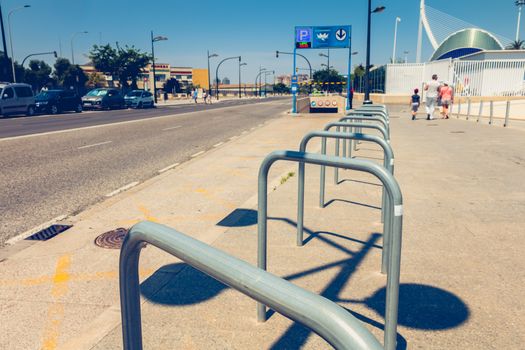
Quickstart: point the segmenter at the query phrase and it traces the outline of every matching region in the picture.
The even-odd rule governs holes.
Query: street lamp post
[[[241,68],[242,66],[246,66],[248,64],[246,63],[241,63],[240,61],[241,61],[239,57],[239,99],[240,97],[241,99]]]
[[[266,72],[266,68],[261,68],[260,66],[259,72],[255,79],[255,95],[258,96],[260,95],[260,91],[261,89],[259,85],[258,86],[258,81],[260,77],[263,72]]]
[[[4,26],[3,17],[1,6],[1,2],[0,5],[0,24],[2,35],[2,42],[3,44],[4,58],[7,66],[8,62],[8,55],[6,42]],[[3,73],[7,76],[8,75],[8,71],[7,67],[3,68],[5,69]]]
[[[28,55],[22,60],[21,66],[23,67],[26,60],[30,57],[42,55],[50,55],[50,54],[54,55],[55,58],[59,57],[58,56],[56,51],[54,51],[50,52],[36,53]]]
[[[224,59],[217,65],[216,72],[216,100],[219,100],[219,86],[218,75],[218,71],[222,63],[223,63],[228,60],[237,59],[238,59],[240,63],[241,59],[241,56],[232,56],[234,57],[229,57]]]
[[[325,65],[327,68],[327,80],[328,78],[327,91],[329,94],[330,90],[330,55],[330,51],[329,48],[327,54],[321,53],[319,53],[319,56],[328,58],[327,59],[327,64]]]
[[[73,45],[74,39],[77,35],[82,34],[86,34],[89,32],[85,31],[80,31],[82,32],[77,32],[72,35],[71,38],[70,44],[71,48],[71,62],[74,66],[75,63],[74,58],[74,47]]]
[[[522,6],[525,5],[525,0],[516,0],[515,3],[515,4],[518,8],[518,16],[517,25],[515,41],[519,41],[520,22],[521,18],[521,14]]]
[[[384,11],[385,7],[384,6],[376,7],[372,12],[371,7],[371,0],[368,0],[367,33],[367,39],[366,56],[365,79],[365,89],[364,104],[371,104],[370,97],[369,72],[370,74],[370,42],[371,32],[370,34],[371,28],[371,13],[378,13]]]
[[[156,86],[156,75],[155,64],[154,47],[154,43],[158,41],[161,41],[168,40],[168,38],[163,36],[158,36],[154,37],[153,35],[153,31],[151,31],[151,35],[152,55],[152,61],[153,81],[153,88],[154,102],[157,103]]]
[[[210,95],[211,97],[211,89],[210,72],[210,58],[217,57],[219,56],[216,54],[209,54],[209,49],[207,52],[208,71],[208,92]],[[211,98],[210,96],[210,100],[211,102]]]
[[[32,7],[29,5],[23,5],[25,6],[18,7],[11,10],[8,14],[8,26],[10,43],[11,57],[12,74],[13,78],[13,82],[16,83],[15,63],[13,47],[13,41],[11,27],[11,23],[10,18],[13,12],[17,11],[22,9]]]
[[[312,67],[309,61],[304,55],[297,53],[296,54],[296,55],[302,57],[307,63],[309,67],[310,76],[310,80],[314,79],[313,78],[312,71]],[[276,51],[276,58],[278,58],[280,53],[281,54],[294,55],[294,53],[278,51]]]
[[[392,63],[396,63],[395,60],[396,53],[396,49],[397,35],[398,23],[401,22],[401,18],[400,17],[396,17],[394,35],[393,51],[392,58]]]

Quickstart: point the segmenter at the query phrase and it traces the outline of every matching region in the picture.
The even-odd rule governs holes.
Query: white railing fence
[[[450,59],[424,63],[392,64],[387,64],[386,81],[386,94],[410,94],[414,88],[421,88],[423,82],[430,80],[433,74],[437,74],[440,81],[447,81],[453,85],[456,96],[525,96],[525,60],[496,60],[476,61],[454,60]]]

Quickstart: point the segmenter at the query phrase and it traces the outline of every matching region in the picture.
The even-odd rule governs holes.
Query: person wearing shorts
[[[426,99],[425,103],[426,103],[427,120],[433,119],[434,110],[437,104],[437,100],[440,88],[440,83],[437,81],[438,77],[436,74],[434,74],[431,81],[427,82],[424,87],[426,94]]]
[[[453,89],[449,86],[447,82],[445,82],[443,87],[441,87],[439,91],[439,95],[441,100],[442,108],[442,114],[444,119],[449,119],[449,108],[450,106],[453,102]]]
[[[412,120],[414,120],[416,119],[416,115],[418,111],[418,109],[420,105],[420,95],[418,95],[419,90],[416,88],[415,90],[414,88],[414,93],[411,97],[410,103],[411,107],[412,115]]]

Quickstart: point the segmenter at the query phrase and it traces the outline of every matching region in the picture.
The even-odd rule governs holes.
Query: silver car
[[[126,107],[139,108],[154,107],[154,101],[152,93],[144,90],[133,90],[128,92],[124,97]]]
[[[24,114],[27,116],[31,116],[35,114],[35,100],[31,85],[19,83],[0,83],[0,114],[3,116]]]

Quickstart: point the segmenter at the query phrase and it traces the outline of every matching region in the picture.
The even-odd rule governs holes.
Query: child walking
[[[418,95],[419,90],[416,88],[415,90],[414,88],[414,93],[411,97],[410,103],[411,107],[412,115],[412,120],[414,120],[416,119],[416,115],[418,111],[418,109],[420,105],[420,95]]]

